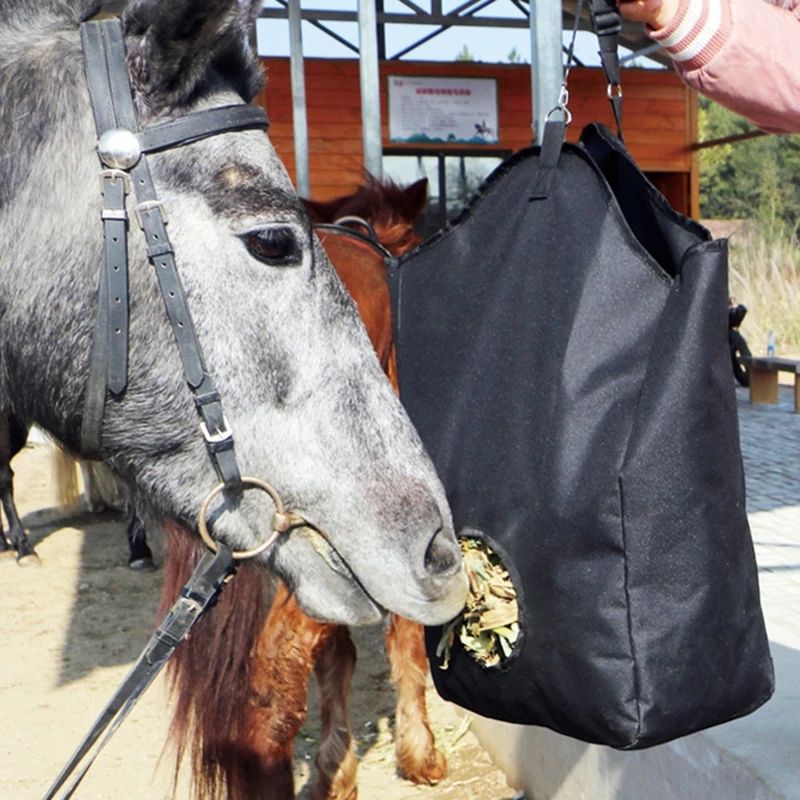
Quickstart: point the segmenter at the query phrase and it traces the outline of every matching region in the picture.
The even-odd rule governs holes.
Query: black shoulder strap
[[[621,30],[621,19],[616,0],[590,0],[590,7],[593,26],[599,42],[599,54],[602,66],[607,79],[608,95],[616,123],[618,136],[622,140],[622,93],[620,81],[620,68],[618,50],[618,37]]]

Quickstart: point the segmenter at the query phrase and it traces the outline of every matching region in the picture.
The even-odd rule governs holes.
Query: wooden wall
[[[625,139],[632,155],[676,207],[685,213],[697,210],[692,198],[695,166],[689,145],[696,140],[695,98],[673,72],[625,69],[623,75]],[[363,173],[358,64],[356,60],[306,59],[305,66],[312,197],[323,200],[347,193],[360,183]],[[388,141],[387,75],[416,75],[496,78],[498,88],[499,144],[475,147],[476,153],[482,149],[514,151],[531,143],[531,82],[529,65],[500,65],[462,62],[443,63],[399,61],[380,64],[383,143],[395,152],[405,149],[420,151],[420,145],[402,145]],[[272,122],[270,138],[294,178],[294,154],[289,60],[278,58],[263,59],[269,82],[258,100],[268,109]],[[570,77],[570,108],[574,117],[569,137],[577,138],[583,125],[591,120],[612,124],[604,77],[599,69],[573,68]],[[430,146],[431,153],[455,149],[464,150],[464,145],[436,145]]]

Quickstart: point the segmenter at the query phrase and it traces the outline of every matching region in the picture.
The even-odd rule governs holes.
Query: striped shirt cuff
[[[730,0],[680,0],[679,10],[670,24],[659,30],[648,29],[649,35],[662,46],[674,61],[679,63],[684,70],[689,70],[704,66],[717,54],[730,34],[731,27]]]

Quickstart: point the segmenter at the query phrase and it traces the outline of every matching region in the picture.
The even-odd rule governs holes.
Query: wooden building
[[[450,197],[452,181],[443,179],[451,167],[465,174],[465,159],[473,173],[482,178],[502,158],[532,142],[531,74],[530,65],[490,64],[466,62],[444,63],[397,61],[380,62],[380,89],[384,169],[389,176],[396,175],[392,164],[402,164],[404,158],[439,167],[439,180],[431,179],[430,193],[435,205],[441,192],[449,194],[437,213],[440,219],[444,208],[458,205],[459,197]],[[639,164],[677,210],[696,216],[698,212],[697,166],[691,145],[697,141],[696,97],[671,70],[624,69],[622,73],[624,128],[626,144]],[[316,199],[327,199],[347,193],[364,180],[358,60],[305,59],[305,78],[311,195]],[[497,142],[492,144],[400,143],[389,139],[388,81],[390,76],[489,78],[496,80],[497,112]],[[258,101],[265,106],[272,120],[270,138],[294,179],[294,147],[289,58],[264,58],[268,82]],[[613,126],[602,70],[575,67],[571,70],[569,108],[573,115],[569,138],[577,139],[584,124],[595,120]]]

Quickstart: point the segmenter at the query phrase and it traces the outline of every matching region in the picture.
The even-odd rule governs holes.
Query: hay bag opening
[[[500,666],[514,653],[520,634],[517,593],[508,570],[497,553],[484,540],[470,537],[459,537],[465,569],[469,580],[469,593],[463,611],[443,628],[442,635],[436,650],[437,657],[441,659],[440,669],[448,669],[450,651],[457,637],[467,653],[480,665],[486,667]]]

